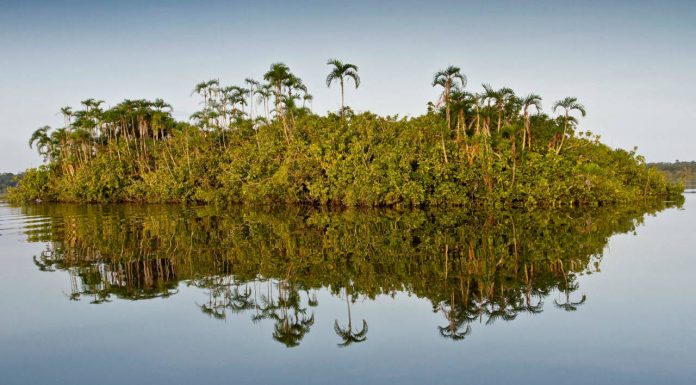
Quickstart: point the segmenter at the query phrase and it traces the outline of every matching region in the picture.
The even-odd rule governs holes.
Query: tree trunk
[[[444,136],[444,131],[441,135],[441,144],[445,163],[448,163],[448,158],[447,156],[445,143]]]
[[[446,115],[447,124],[448,134],[451,129],[450,113],[449,94],[449,87],[450,89],[449,81],[447,81],[445,85],[445,95]]]
[[[460,139],[460,131],[462,131],[466,130],[465,119],[464,109],[463,108],[459,110],[458,124],[457,131],[456,139],[458,143]]]
[[[523,132],[522,151],[525,151],[528,132],[529,119],[528,118],[528,112],[526,108],[525,107],[524,114],[524,127]]]
[[[343,118],[344,114],[344,84],[343,79],[342,77],[340,81],[341,93],[341,115]]]
[[[557,156],[560,153],[564,143],[565,135],[566,137],[568,118],[568,112],[566,109],[564,125],[564,129],[559,146],[556,151]]]

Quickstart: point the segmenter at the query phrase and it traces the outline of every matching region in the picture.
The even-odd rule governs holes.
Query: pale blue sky
[[[426,103],[436,98],[438,92],[430,86],[433,72],[450,64],[459,66],[469,79],[468,89],[478,91],[482,82],[511,87],[520,94],[541,93],[547,113],[554,100],[573,95],[587,106],[588,114],[579,127],[597,132],[611,146],[631,148],[636,144],[649,161],[696,160],[696,2],[692,1],[523,1],[342,1],[257,1],[233,2],[211,1],[0,1],[0,171],[17,171],[41,161],[26,145],[32,130],[44,124],[59,126],[63,120],[56,112],[64,105],[78,106],[80,100],[93,97],[112,105],[125,98],[163,98],[173,104],[177,118],[185,118],[199,106],[190,92],[196,82],[216,77],[226,84],[241,83],[245,77],[260,78],[271,62],[284,61],[305,82],[315,97],[314,110],[322,112],[339,107],[338,90],[325,88],[326,58],[334,57],[360,65],[361,89],[346,92],[347,103],[357,110],[369,110],[382,114],[416,115],[424,112]]]

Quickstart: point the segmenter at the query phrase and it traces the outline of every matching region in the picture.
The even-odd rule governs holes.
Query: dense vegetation
[[[686,162],[677,161],[673,163],[660,162],[662,163],[651,163],[650,166],[658,169],[666,174],[669,180],[682,183],[689,188],[696,188],[696,161]]]
[[[161,100],[128,100],[103,110],[101,101],[86,99],[78,111],[63,107],[64,127],[58,128],[42,127],[35,132],[30,142],[48,162],[46,166],[28,170],[20,185],[7,194],[12,201],[119,202],[293,203],[350,206],[542,206],[599,205],[680,194],[681,187],[668,183],[662,173],[647,167],[643,158],[632,151],[614,150],[600,143],[598,136],[578,131],[576,115],[585,116],[585,109],[574,97],[561,100],[553,104],[554,117],[543,113],[539,95],[518,96],[509,88],[496,89],[484,84],[481,93],[466,92],[466,78],[455,66],[436,73],[432,84],[444,90],[437,103],[429,103],[426,115],[409,118],[355,112],[348,107],[322,117],[309,109],[312,99],[302,81],[282,63],[275,63],[264,75],[264,84],[247,78],[244,86],[224,86],[217,80],[200,83],[193,90],[201,99],[202,109],[191,116],[191,123],[173,120],[171,106]],[[345,85],[360,85],[357,66],[330,59],[331,71],[326,80],[328,86],[339,83],[343,107]]]
[[[297,207],[273,210],[234,206],[223,211],[209,206],[184,207],[155,205],[30,205],[22,207],[23,215],[39,218],[25,231],[29,241],[46,243],[46,250],[33,259],[41,271],[66,271],[70,276],[69,299],[103,303],[118,299],[141,300],[174,296],[183,285],[203,289],[198,306],[203,313],[213,318],[247,317],[256,322],[273,322],[273,338],[288,346],[296,346],[312,328],[318,290],[328,290],[348,302],[348,312],[336,314],[335,330],[342,345],[365,340],[369,320],[351,320],[350,305],[357,300],[405,292],[428,300],[443,320],[433,327],[444,337],[461,340],[472,331],[472,325],[514,320],[520,314],[539,314],[547,301],[563,311],[574,311],[587,300],[579,287],[578,276],[599,271],[603,251],[611,235],[634,231],[646,215],[667,207],[662,202],[596,208],[547,210],[491,210],[472,216],[466,209],[430,210],[331,210]]]
[[[16,179],[20,176],[10,173],[0,173],[0,194],[4,193],[8,187],[12,187],[16,185]]]

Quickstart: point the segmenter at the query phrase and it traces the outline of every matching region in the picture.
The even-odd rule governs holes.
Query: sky
[[[199,100],[190,93],[196,83],[216,77],[224,84],[241,84],[246,77],[260,79],[271,63],[283,61],[301,78],[314,96],[313,111],[322,113],[339,108],[339,89],[326,87],[327,59],[334,57],[358,65],[362,82],[359,88],[346,90],[346,103],[358,111],[415,116],[425,112],[427,102],[437,100],[438,90],[430,86],[435,71],[456,64],[468,78],[468,91],[480,91],[482,83],[513,88],[519,94],[540,93],[547,114],[555,100],[574,95],[588,110],[578,129],[594,131],[610,146],[631,149],[635,146],[650,161],[696,160],[696,1],[413,1],[204,1],[30,1],[0,0],[0,172],[15,172],[41,164],[41,159],[26,145],[31,132],[42,125],[61,126],[63,121],[57,110],[64,106],[78,106],[82,99],[97,98],[112,106],[123,99],[162,98],[173,105],[176,118],[185,119],[199,107]]]

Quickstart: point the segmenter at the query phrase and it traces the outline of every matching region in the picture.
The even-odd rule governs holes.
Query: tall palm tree
[[[157,110],[159,112],[163,112],[166,110],[171,113],[173,110],[172,106],[168,103],[167,103],[162,99],[159,98],[152,102],[151,106]]]
[[[281,100],[283,83],[291,76],[291,74],[288,66],[283,63],[279,62],[277,63],[273,63],[268,71],[264,74],[263,78],[267,81],[273,86],[274,90],[275,101],[276,107],[276,113],[280,113]]]
[[[484,91],[481,95],[481,103],[486,107],[486,113],[484,116],[484,124],[483,130],[485,135],[490,136],[490,116],[491,112],[492,102],[496,100],[500,97],[497,91],[492,88],[489,84],[482,84]]]
[[[71,107],[67,106],[60,108],[60,113],[63,115],[64,119],[64,127],[67,128],[70,126],[70,120],[73,115],[73,112]]]
[[[270,98],[273,94],[272,85],[270,84],[264,84],[255,89],[255,94],[258,95],[257,100],[258,103],[262,103],[264,108],[265,118],[268,119],[269,117],[269,102]]]
[[[497,132],[500,132],[502,120],[506,106],[510,101],[514,100],[515,95],[513,90],[507,87],[504,87],[496,91],[497,96],[495,105],[498,107],[498,111]]]
[[[306,104],[308,101],[309,105],[309,111],[311,114],[312,110],[312,107],[313,95],[309,94],[310,93],[305,93],[302,98],[303,102],[303,108],[306,108]]]
[[[288,66],[281,62],[272,64],[269,70],[264,75],[264,79],[273,85],[276,109],[276,115],[280,116],[282,123],[284,136],[287,144],[290,144],[290,129],[283,109],[281,109],[284,100],[283,95],[283,86],[287,86],[289,81],[296,77],[290,72],[290,71]]]
[[[40,156],[42,156],[45,162],[51,154],[52,150],[52,143],[48,133],[51,127],[46,125],[35,130],[32,134],[29,141],[29,147],[32,148],[35,146]]]
[[[204,108],[207,107],[208,103],[208,86],[207,82],[199,82],[199,83],[195,85],[194,89],[192,90],[191,95],[196,94],[201,95],[204,99]]]
[[[481,94],[475,93],[470,93],[469,96],[471,100],[471,104],[474,110],[475,114],[475,119],[470,123],[470,127],[474,126],[475,130],[475,134],[478,135],[481,133],[480,124],[480,111],[482,103],[483,98]]]
[[[248,86],[249,102],[249,107],[250,111],[249,114],[249,118],[253,121],[254,118],[253,113],[253,97],[255,93],[255,89],[259,87],[260,83],[257,81],[251,78],[247,78],[246,77],[245,82]]]
[[[542,108],[541,102],[542,98],[538,95],[534,94],[530,94],[520,99],[520,101],[523,111],[524,125],[522,147],[523,151],[527,145],[531,148],[532,135],[531,134],[531,128],[529,116],[529,111],[530,107],[535,107],[538,113]]]
[[[456,134],[456,140],[459,141],[460,137],[460,132],[466,132],[466,111],[470,109],[473,105],[475,100],[472,94],[456,87],[452,90],[450,95],[451,101],[451,110],[457,115]]]
[[[449,66],[445,69],[437,72],[434,76],[432,84],[433,87],[439,85],[443,87],[444,89],[441,99],[445,103],[445,107],[447,126],[447,132],[441,133],[441,145],[443,153],[444,162],[448,163],[445,141],[445,136],[448,135],[451,129],[450,102],[450,94],[452,89],[456,87],[464,88],[466,85],[466,77],[461,72],[460,68],[455,66]]]
[[[333,66],[332,71],[327,75],[326,82],[328,88],[335,80],[339,80],[341,91],[341,115],[343,116],[345,106],[344,105],[344,86],[347,78],[353,78],[356,90],[360,84],[360,78],[358,74],[358,68],[356,65],[348,63],[344,63],[336,59],[328,59],[327,65]]]
[[[451,129],[450,106],[450,93],[453,88],[458,87],[463,89],[466,85],[467,80],[465,75],[461,74],[460,68],[455,66],[449,66],[445,69],[437,72],[434,76],[432,84],[433,87],[438,86],[442,86],[444,89],[443,93],[441,97],[445,104],[447,124],[448,131]]]
[[[559,155],[561,150],[564,143],[565,136],[567,135],[569,118],[572,111],[579,111],[584,118],[586,115],[585,107],[577,101],[577,98],[573,97],[565,97],[567,98],[557,101],[553,106],[553,111],[556,112],[559,108],[563,109],[564,113],[564,129],[560,144],[556,150],[556,153]]]

